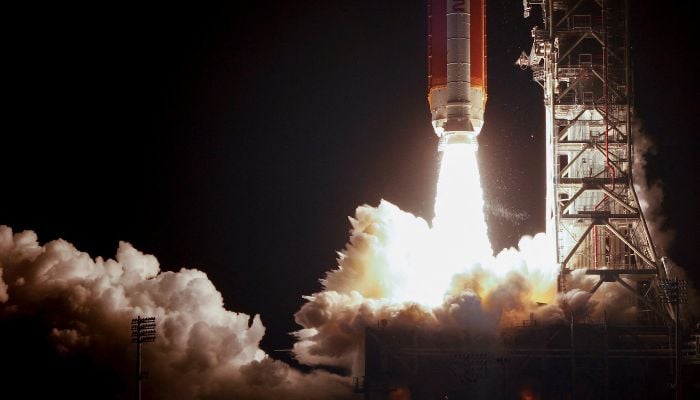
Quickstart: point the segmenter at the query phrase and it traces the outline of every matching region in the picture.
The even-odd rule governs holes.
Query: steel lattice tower
[[[600,280],[594,291],[604,282],[616,281],[631,289],[620,276],[647,282],[654,278],[667,276],[656,253],[633,184],[632,168],[633,156],[631,123],[633,111],[629,47],[629,0],[525,0],[524,5],[527,18],[533,5],[541,6],[543,25],[532,29],[533,43],[530,55],[522,54],[517,64],[532,69],[533,80],[543,87],[546,113],[547,229],[560,268],[559,291],[566,291],[566,277],[573,269],[585,269],[588,274],[600,275]]]

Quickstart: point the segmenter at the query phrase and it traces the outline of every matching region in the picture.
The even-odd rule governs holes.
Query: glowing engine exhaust
[[[466,252],[472,260],[484,260],[491,255],[491,246],[488,239],[483,210],[484,204],[476,155],[478,146],[477,137],[483,125],[486,96],[485,0],[432,0],[430,4],[429,59],[429,101],[434,131],[440,138],[438,149],[442,154],[433,225],[435,232],[446,245],[446,251],[459,251],[463,260]]]

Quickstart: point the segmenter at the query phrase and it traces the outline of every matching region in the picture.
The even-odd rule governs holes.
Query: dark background
[[[344,248],[349,227],[347,219],[361,203],[376,205],[382,197],[419,216],[431,218],[437,171],[436,138],[432,132],[426,98],[426,6],[423,1],[270,1],[224,6],[163,5],[33,6],[3,11],[5,77],[1,161],[0,223],[19,230],[34,229],[43,243],[61,237],[94,256],[112,257],[120,239],[158,257],[164,270],[192,267],[204,270],[223,295],[228,309],[261,316],[268,330],[262,346],[268,351],[292,346],[293,313],[303,304],[301,296],[320,290],[319,278],[335,265],[335,251]],[[693,256],[698,198],[695,149],[698,82],[693,62],[699,46],[691,26],[691,6],[683,2],[662,3],[633,0],[633,41],[638,115],[658,147],[649,158],[651,179],[663,181],[668,227],[678,232],[675,245],[665,250],[698,281],[698,267]],[[513,64],[521,51],[531,49],[530,29],[538,18],[523,19],[521,1],[495,0],[488,3],[489,100],[480,145],[481,174],[487,203],[528,217],[516,222],[488,213],[489,234],[496,250],[515,245],[520,236],[544,231],[544,114],[541,88]]]

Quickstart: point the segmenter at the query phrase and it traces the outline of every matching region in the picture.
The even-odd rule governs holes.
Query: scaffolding
[[[518,61],[521,66],[533,70],[533,80],[543,87],[546,113],[547,217],[547,234],[551,238],[552,250],[560,267],[559,291],[567,291],[567,276],[572,270],[583,269],[588,274],[601,276],[595,291],[604,282],[617,282],[641,296],[640,301],[655,309],[656,279],[667,277],[664,265],[655,250],[634,186],[632,172],[633,157],[632,122],[633,108],[629,53],[629,0],[525,0],[525,17],[531,14],[535,5],[541,10],[542,24],[532,29],[533,44],[530,54],[523,54]],[[650,284],[652,290],[640,291],[638,287]],[[639,283],[636,288],[626,284],[624,280]],[[668,310],[658,310],[667,315]]]

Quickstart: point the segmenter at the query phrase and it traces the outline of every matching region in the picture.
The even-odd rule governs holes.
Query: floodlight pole
[[[131,337],[132,343],[136,343],[136,399],[141,400],[141,387],[144,376],[142,371],[141,348],[141,344],[155,341],[156,337],[156,328],[155,317],[148,317],[142,318],[139,316],[131,321]]]
[[[680,336],[679,332],[680,322],[679,324],[680,319],[679,315],[680,309],[680,304],[679,300],[674,302],[675,324],[675,383],[674,381],[675,387],[676,399],[681,399],[680,381],[681,367],[680,347],[679,344]]]
[[[141,392],[142,378],[142,373],[141,350],[141,343],[137,335],[136,350],[136,378],[137,386],[136,391],[137,389],[136,400],[142,400]]]
[[[673,305],[674,313],[674,326],[675,346],[674,350],[675,355],[674,360],[674,389],[676,399],[682,399],[681,384],[681,369],[680,326],[680,304],[687,304],[687,285],[685,280],[680,280],[676,277],[671,279],[660,279],[659,281],[662,291],[660,299],[662,303],[667,303]]]

